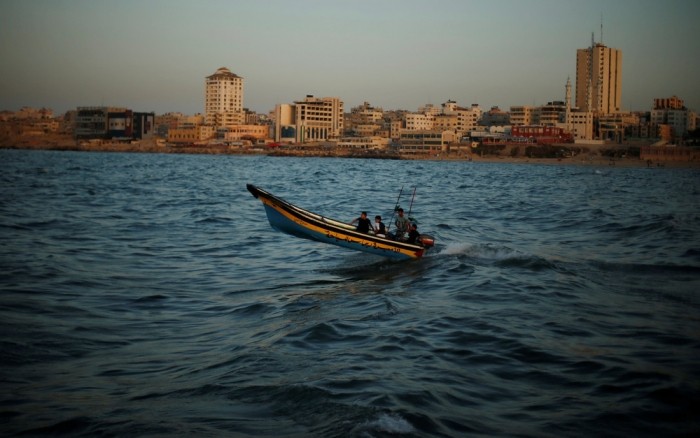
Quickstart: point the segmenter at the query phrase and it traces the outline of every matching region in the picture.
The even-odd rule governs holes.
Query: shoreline
[[[89,152],[191,154],[226,155],[248,155],[282,157],[304,157],[408,160],[439,161],[458,161],[478,163],[561,165],[573,165],[597,167],[678,168],[700,168],[700,161],[664,161],[648,162],[637,157],[612,158],[601,154],[599,148],[573,157],[549,158],[535,158],[524,156],[516,156],[492,154],[483,156],[478,154],[461,152],[415,155],[370,151],[356,151],[314,147],[302,148],[292,148],[283,150],[251,147],[244,148],[219,145],[197,146],[170,146],[153,139],[127,143],[77,143],[71,136],[46,136],[20,137],[12,139],[7,138],[0,140],[0,149],[70,151]]]

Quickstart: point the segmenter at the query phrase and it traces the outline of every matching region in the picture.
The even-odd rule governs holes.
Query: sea
[[[490,163],[478,162],[48,151],[0,149],[0,436],[277,437],[666,437],[700,435],[700,169]],[[398,203],[437,244],[421,260],[397,261],[286,235],[271,229],[262,204],[245,189],[250,182],[305,209],[349,223],[363,210],[389,224]]]

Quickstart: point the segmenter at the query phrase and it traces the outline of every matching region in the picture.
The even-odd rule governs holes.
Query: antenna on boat
[[[403,190],[403,185],[402,187],[396,201],[395,206],[393,210],[391,218],[389,222],[389,226],[387,228],[387,235],[389,231],[393,222],[393,218],[396,212],[399,208],[400,207],[399,204],[400,198],[402,194]]]
[[[413,219],[410,217],[412,209],[413,202],[415,198],[416,188],[415,186],[414,189],[410,205],[408,214],[409,218],[410,221],[413,222]]]

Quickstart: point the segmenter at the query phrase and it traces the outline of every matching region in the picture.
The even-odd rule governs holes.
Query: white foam
[[[524,255],[521,253],[505,246],[498,246],[486,244],[479,244],[477,245],[465,243],[449,243],[438,255],[466,255],[474,258],[496,260],[503,260],[515,257],[520,257]]]
[[[438,254],[445,255],[453,255],[468,254],[473,246],[469,244],[463,243],[450,243]]]
[[[397,414],[382,414],[379,418],[367,424],[368,427],[384,432],[392,434],[407,434],[415,431],[414,427],[406,420]]]

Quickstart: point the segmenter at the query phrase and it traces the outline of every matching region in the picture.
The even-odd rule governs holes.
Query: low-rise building
[[[210,125],[193,125],[195,126],[190,126],[171,129],[168,131],[167,140],[169,143],[180,144],[189,144],[206,141],[214,137],[215,133],[215,128]]]
[[[236,126],[231,126],[217,130],[217,137],[227,142],[243,140],[258,141],[263,141],[271,138],[270,135],[270,129],[268,125],[234,125]]]
[[[77,107],[76,124],[74,134],[76,139],[130,140],[151,138],[155,132],[155,113],[135,112],[127,108],[111,107]]]
[[[390,139],[376,136],[368,136],[366,137],[345,137],[340,139],[337,143],[337,147],[343,149],[354,149],[377,150],[381,150],[386,149]]]
[[[537,125],[535,126],[513,126],[511,129],[511,138],[516,141],[521,140],[525,142],[533,142],[540,144],[565,143],[572,142],[574,141],[572,135],[564,129],[559,127]]]
[[[445,131],[435,130],[424,130],[420,131],[410,130],[402,130],[400,134],[399,142],[396,147],[401,154],[437,154],[448,150],[448,145],[456,140],[456,135],[454,131],[450,130]]]

